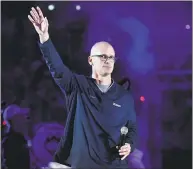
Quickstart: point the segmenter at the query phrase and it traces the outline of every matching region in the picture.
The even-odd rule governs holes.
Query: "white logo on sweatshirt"
[[[121,107],[121,105],[114,103],[112,104],[117,107]]]

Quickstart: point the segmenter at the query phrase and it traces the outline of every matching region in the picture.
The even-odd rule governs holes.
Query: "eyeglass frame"
[[[105,54],[101,54],[99,55],[91,55],[91,57],[99,57],[101,61],[107,62],[106,61],[108,60],[114,62],[115,63],[118,59],[118,57],[113,56],[108,56]],[[107,57],[103,60],[102,61],[103,58],[102,59],[103,56]],[[112,61],[111,59],[112,59],[114,60]],[[113,57],[111,58],[109,57]]]

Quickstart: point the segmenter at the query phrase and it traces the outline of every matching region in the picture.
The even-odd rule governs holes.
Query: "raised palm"
[[[35,9],[33,6],[30,12],[31,15],[28,15],[28,19],[30,20],[34,27],[36,31],[39,35],[42,35],[48,33],[48,26],[49,26],[47,18],[43,16],[43,14],[40,8],[38,7]]]

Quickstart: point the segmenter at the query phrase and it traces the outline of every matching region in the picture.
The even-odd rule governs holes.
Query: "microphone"
[[[128,132],[128,128],[124,126],[123,126],[120,131],[121,131],[120,141],[119,144],[119,148],[123,146],[124,144],[125,146],[126,139],[126,135]]]

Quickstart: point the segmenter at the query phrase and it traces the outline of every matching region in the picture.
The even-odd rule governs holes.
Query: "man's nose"
[[[104,63],[110,64],[109,63],[109,59],[107,58]]]

